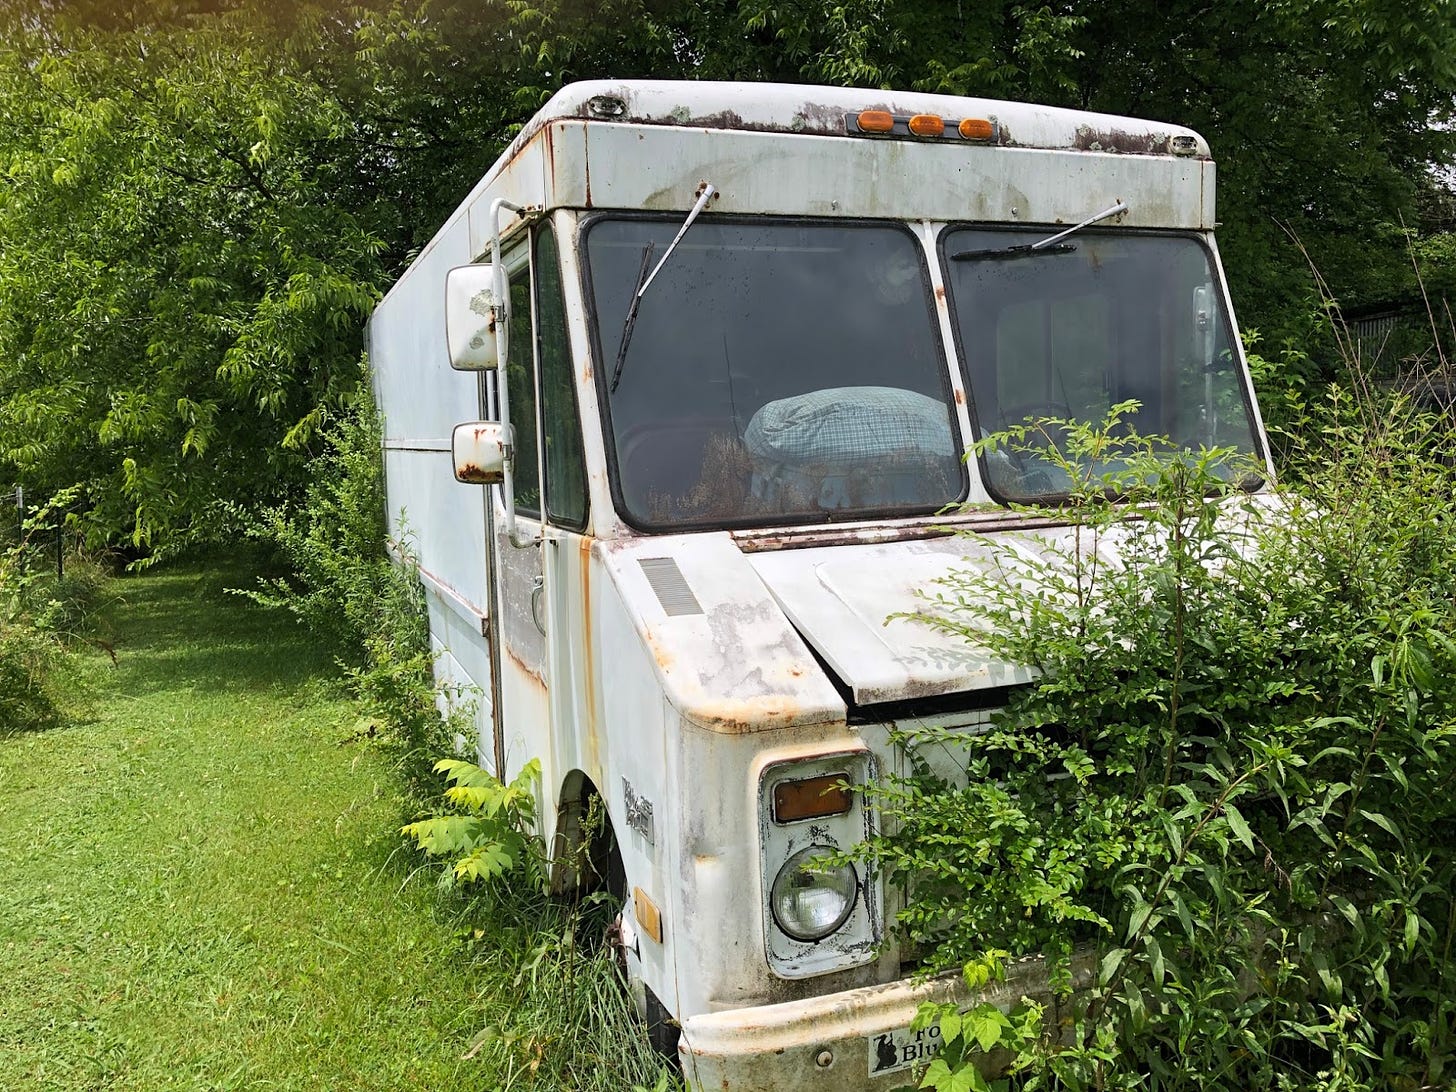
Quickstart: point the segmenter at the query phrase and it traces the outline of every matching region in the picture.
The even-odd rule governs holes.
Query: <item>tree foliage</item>
[[[183,28],[69,32],[61,49],[27,35],[0,57],[6,118],[3,154],[5,191],[0,214],[0,453],[37,492],[85,482],[91,526],[102,536],[124,535],[146,547],[214,515],[220,497],[252,504],[287,484],[324,413],[353,387],[362,322],[379,294],[381,240],[351,207],[335,202],[328,153],[351,125],[341,105],[318,86],[284,39],[228,13]]]
[[[321,424],[355,389],[362,323],[370,307],[545,97],[569,80],[604,76],[818,81],[1020,98],[1189,123],[1210,137],[1220,164],[1222,240],[1242,316],[1277,343],[1297,329],[1310,289],[1297,234],[1342,299],[1411,292],[1406,230],[1442,224],[1440,189],[1425,168],[1451,154],[1447,118],[1456,84],[1456,26],[1445,0],[1283,0],[1212,5],[1176,0],[1118,6],[915,0],[318,0],[280,7],[257,0],[12,0],[0,16],[0,478],[18,478],[37,496],[79,482],[91,536],[147,549],[229,530],[216,502],[222,497],[247,510],[297,495]]]

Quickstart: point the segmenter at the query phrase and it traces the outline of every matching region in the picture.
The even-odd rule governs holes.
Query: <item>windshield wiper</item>
[[[1032,244],[985,250],[965,251],[951,255],[950,259],[956,261],[1005,260],[1047,254],[1062,254],[1074,252],[1076,247],[1070,244],[1064,244],[1059,241],[1090,225],[1127,211],[1129,206],[1119,199],[1113,206],[1045,239]]]
[[[715,187],[710,183],[705,182],[696,202],[660,260],[649,274],[647,270],[655,244],[649,243],[644,251],[636,287],[629,307],[609,388],[612,393],[617,389],[642,298],[652,281],[658,274],[690,227],[716,193]]]

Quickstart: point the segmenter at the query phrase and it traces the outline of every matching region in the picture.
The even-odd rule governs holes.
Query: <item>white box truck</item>
[[[814,864],[861,839],[876,820],[861,795],[836,789],[905,768],[888,734],[897,723],[972,729],[1030,676],[895,614],[918,609],[918,593],[977,548],[949,526],[1037,546],[1066,532],[1015,511],[1014,502],[1054,501],[1069,485],[1048,461],[969,453],[975,438],[1034,417],[1100,419],[1109,406],[1135,398],[1140,432],[1268,456],[1213,237],[1215,168],[1203,138],[1178,126],[1023,104],[910,93],[800,86],[611,81],[568,85],[536,114],[378,306],[368,331],[394,534],[410,538],[427,598],[438,679],[472,695],[480,762],[506,780],[538,758],[541,833],[567,862],[593,797],[609,817],[606,872],[622,897],[621,945],[638,1005],[698,1088],[882,1088],[903,1084],[936,1043],[907,1029],[920,1001],[952,987],[916,982],[889,926],[901,895],[861,869]]]

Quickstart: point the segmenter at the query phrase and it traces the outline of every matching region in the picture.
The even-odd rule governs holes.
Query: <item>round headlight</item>
[[[858,878],[853,866],[827,864],[835,851],[823,846],[811,846],[792,855],[778,872],[771,887],[770,904],[775,922],[784,933],[794,939],[807,942],[818,941],[840,928],[850,916],[858,896]]]

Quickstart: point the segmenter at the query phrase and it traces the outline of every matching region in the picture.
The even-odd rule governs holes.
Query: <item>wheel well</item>
[[[589,777],[579,770],[573,770],[564,780],[558,797],[557,820],[551,855],[551,890],[556,896],[584,895],[602,891],[619,900],[625,897],[626,886],[623,862],[605,800]]]

